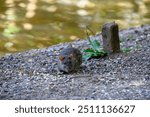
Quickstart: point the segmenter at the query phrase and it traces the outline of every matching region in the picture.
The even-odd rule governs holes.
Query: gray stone
[[[102,30],[103,45],[103,49],[107,52],[110,53],[119,52],[120,50],[120,46],[119,35],[118,28],[118,24],[117,24],[114,22],[110,23],[108,23],[103,25]]]

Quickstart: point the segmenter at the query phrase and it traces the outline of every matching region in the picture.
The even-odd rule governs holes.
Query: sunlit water
[[[0,55],[3,55],[7,53],[12,53],[20,51],[28,50],[34,48],[43,48],[52,45],[56,44],[75,40],[79,38],[85,38],[86,36],[85,31],[85,27],[88,26],[93,30],[97,32],[101,31],[101,25],[107,22],[115,21],[119,24],[120,28],[127,28],[135,26],[139,26],[143,24],[150,24],[150,0],[0,0]]]

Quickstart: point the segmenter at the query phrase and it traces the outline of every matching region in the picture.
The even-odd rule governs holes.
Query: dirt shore
[[[150,99],[150,25],[140,27],[127,29],[119,32],[121,45],[121,49],[127,49],[131,50],[128,53],[124,52],[113,54],[103,58],[92,59],[87,61],[83,61],[82,65],[77,73],[63,75],[59,75],[57,71],[58,55],[62,49],[66,47],[68,43],[61,44],[53,46],[43,49],[37,49],[15,54],[5,56],[0,58],[0,99],[84,99],[84,100],[88,99],[92,100],[99,99],[127,99],[131,100],[140,99]],[[81,51],[89,47],[87,40],[79,40],[74,42],[71,42],[73,46],[79,48]],[[99,34],[94,37],[102,43],[101,34]]]

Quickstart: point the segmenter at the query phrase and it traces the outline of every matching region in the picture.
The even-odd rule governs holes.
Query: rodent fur
[[[75,72],[79,69],[81,64],[82,64],[82,55],[80,51],[79,49],[78,51],[78,49],[71,46],[68,46],[68,47],[62,50],[59,55],[59,63],[58,68],[60,72],[66,73]]]

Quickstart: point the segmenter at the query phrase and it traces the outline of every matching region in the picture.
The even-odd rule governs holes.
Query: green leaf
[[[99,50],[101,51],[98,53],[102,54],[106,54],[108,53],[103,50]]]
[[[94,50],[89,48],[89,49],[84,50],[83,52],[94,52]]]
[[[93,40],[94,45],[98,47],[100,47],[100,43],[96,40]]]
[[[89,39],[91,47],[95,52],[99,52],[100,50],[100,44],[97,40],[93,40]]]
[[[123,51],[121,52],[127,53],[131,51],[133,49],[129,48],[125,48],[121,49]]]
[[[96,40],[93,41],[95,48],[95,49],[98,53],[100,50],[100,43]]]
[[[85,55],[83,55],[83,60],[87,60],[91,58],[93,55],[93,53],[89,53]]]

